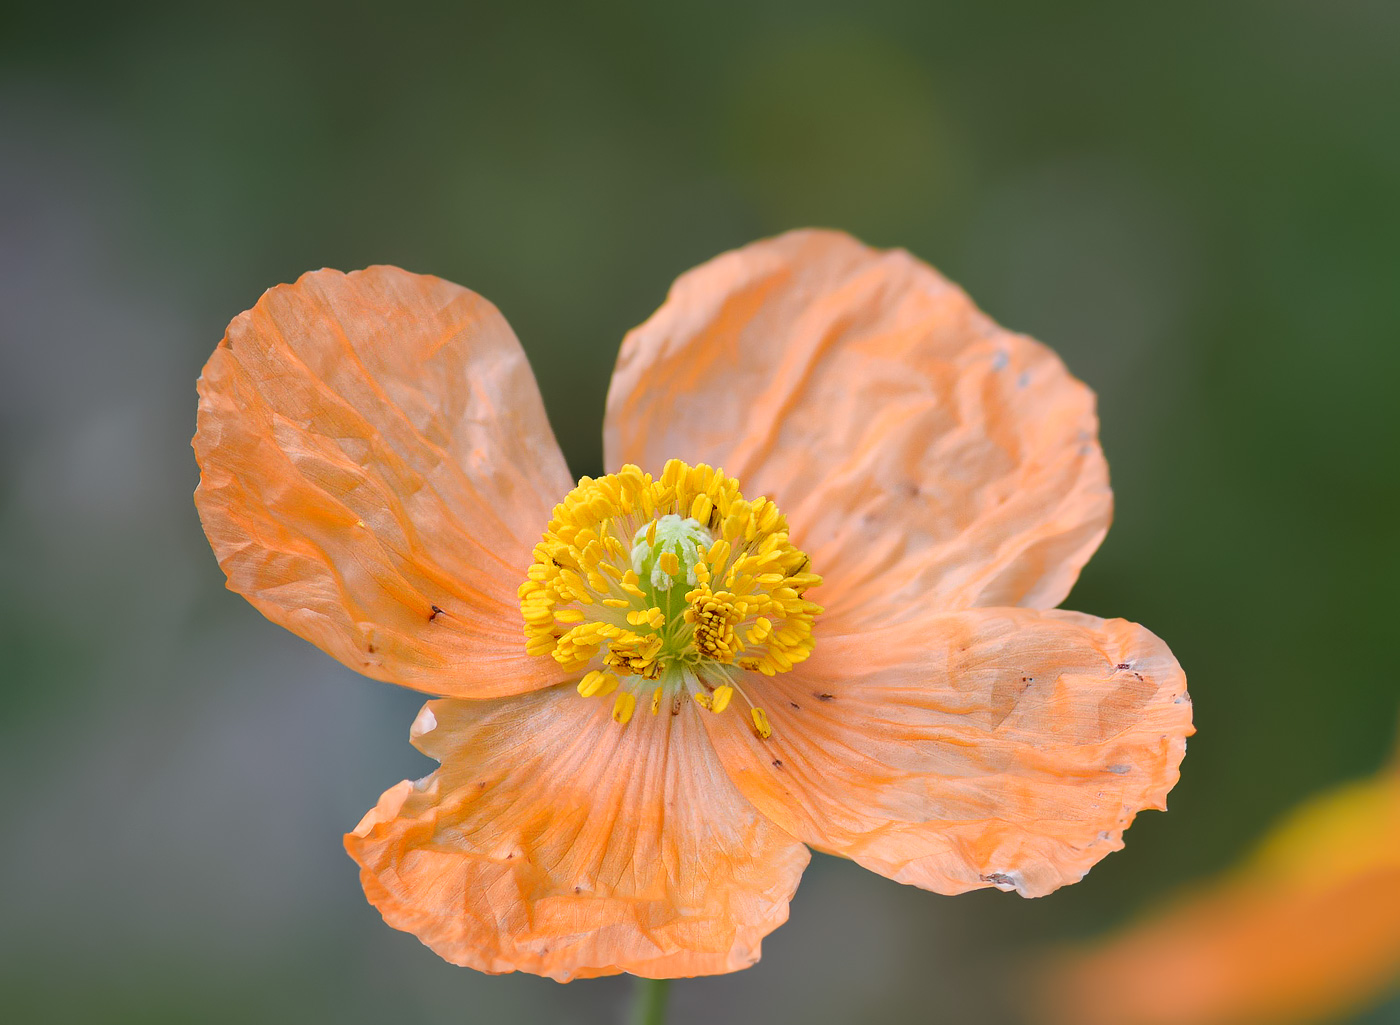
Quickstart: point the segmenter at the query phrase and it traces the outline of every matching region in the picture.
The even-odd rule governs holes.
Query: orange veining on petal
[[[614,695],[613,719],[625,725],[644,693],[654,715],[669,696],[689,695],[714,713],[723,712],[737,692],[748,703],[755,732],[765,738],[772,730],[740,686],[745,670],[773,677],[804,661],[813,649],[813,623],[821,609],[802,595],[821,582],[805,553],[791,544],[786,520],[770,499],[745,500],[737,481],[719,469],[670,460],[656,480],[632,464],[599,479],[583,478],[555,509],[519,593],[528,654],[551,657],[567,670],[589,670],[577,686],[582,697]]]

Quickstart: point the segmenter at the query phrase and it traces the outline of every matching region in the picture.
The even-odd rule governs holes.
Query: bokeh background
[[[1144,622],[1170,642],[1189,672],[1199,726],[1168,814],[1147,813],[1085,882],[1035,902],[992,891],[944,899],[819,856],[758,968],[673,986],[673,1022],[1019,1022],[1014,992],[1027,953],[1122,923],[1183,882],[1229,865],[1285,807],[1326,785],[1373,771],[1392,743],[1400,695],[1393,650],[1400,613],[1400,331],[1400,6],[1392,2],[1033,3],[823,2],[523,4],[252,3],[228,5],[7,5],[0,34],[0,770],[7,790],[0,844],[0,1004],[10,1022],[615,1022],[629,984],[488,977],[446,965],[367,906],[339,839],[387,786],[430,767],[405,741],[420,698],[359,677],[262,618],[224,586],[193,509],[195,377],[231,317],[308,268],[390,262],[467,284],[499,304],[525,344],[573,472],[599,473],[602,400],[620,336],[657,306],[673,276],[720,251],[796,225],[842,226],[874,244],[905,246],[958,281],[1000,322],[1049,342],[1097,392],[1119,510],[1114,528],[1067,605]],[[1400,999],[1351,1021],[1400,1023]]]

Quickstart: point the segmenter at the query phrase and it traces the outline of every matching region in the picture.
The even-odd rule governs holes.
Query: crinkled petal
[[[1192,721],[1183,672],[1164,644],[1140,625],[1072,613],[1012,608],[930,615],[901,627],[819,640],[809,661],[773,678],[750,676],[745,688],[771,720],[772,737],[760,741],[737,716],[713,715],[705,718],[723,762],[741,791],[773,821],[816,848],[842,855],[890,878],[948,894],[991,885],[1036,897],[1078,880],[1107,853],[1122,847],[1122,834],[1140,809],[1161,808],[1176,779]]]
[[[317,271],[266,292],[253,308],[234,319],[199,378],[198,430],[193,443],[202,476],[195,498],[206,533],[232,588],[266,615],[366,675],[426,691],[464,697],[517,693],[556,682],[564,676],[550,660],[526,657],[516,591],[551,508],[572,486],[525,355],[500,312],[480,295],[448,282],[387,266],[357,272]]]
[[[786,920],[791,897],[810,855],[805,847],[761,816],[731,784],[697,720],[701,710],[689,702],[653,716],[643,707],[625,727],[612,721],[609,703],[561,687],[515,699],[429,702],[414,725],[415,744],[443,764],[429,778],[393,787],[345,840],[369,898],[393,927],[411,932],[448,961],[493,973],[521,970],[561,980],[627,972],[648,977],[680,977],[732,972],[757,962],[762,938]]]
[[[903,250],[875,251],[836,231],[796,231],[722,255],[678,278],[661,308],[624,340],[609,393],[604,438],[609,468],[631,462],[656,471],[671,457],[722,466],[741,481],[746,494],[771,496],[789,518],[795,539],[827,583],[811,595],[845,628],[897,622],[919,605],[950,610],[981,606],[1053,607],[1063,599],[1107,530],[1112,506],[1105,461],[1098,444],[1094,396],[1044,345],[996,326],[961,290]]]
[[[1337,789],[1304,805],[1275,830],[1256,857],[1213,885],[1184,896],[1134,927],[1089,949],[1063,956],[1046,965],[1036,1004],[1040,1020],[1087,1025],[1234,1025],[1245,1022],[1275,1025],[1339,1019],[1400,981],[1400,775],[1394,773]]]

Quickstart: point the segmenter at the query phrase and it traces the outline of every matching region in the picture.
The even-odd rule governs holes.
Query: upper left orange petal
[[[206,533],[232,588],[266,615],[365,675],[434,693],[478,697],[525,692],[563,678],[551,661],[525,655],[516,590],[553,503],[572,486],[525,355],[498,309],[477,294],[447,281],[386,266],[357,272],[317,271],[266,292],[253,308],[234,319],[199,378],[198,428],[193,443],[202,476],[194,498]]]

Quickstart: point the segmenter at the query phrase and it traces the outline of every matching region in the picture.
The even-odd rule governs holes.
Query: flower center
[[[714,713],[724,712],[737,693],[748,706],[754,731],[764,739],[772,733],[765,713],[750,700],[743,687],[745,671],[772,676],[807,658],[813,648],[813,619],[823,610],[802,596],[822,579],[809,571],[809,557],[789,543],[786,520],[769,499],[745,500],[736,480],[711,467],[670,460],[658,480],[631,464],[600,479],[583,478],[555,509],[519,593],[529,654],[551,656],[567,669],[588,670],[577,686],[584,697],[614,695],[613,718],[625,725],[648,690],[653,715],[666,703],[676,712],[687,695]]]

